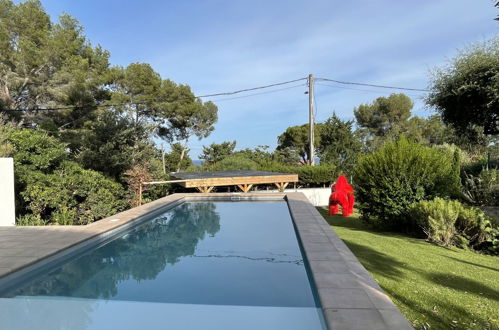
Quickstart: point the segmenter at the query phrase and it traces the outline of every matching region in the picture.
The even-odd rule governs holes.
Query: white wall
[[[327,188],[305,188],[295,189],[291,188],[289,189],[285,189],[285,192],[300,192],[304,194],[314,206],[327,206],[329,201],[329,197],[331,193],[331,188],[329,187]],[[260,191],[250,191],[253,192],[278,192],[278,190],[274,190],[270,191],[266,190]]]
[[[14,184],[14,167],[12,158],[0,158],[0,226],[15,226],[15,207]]]

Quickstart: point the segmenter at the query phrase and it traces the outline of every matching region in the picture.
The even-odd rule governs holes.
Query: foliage
[[[131,207],[140,206],[141,201],[143,192],[147,190],[147,185],[143,185],[144,182],[149,182],[153,179],[150,172],[149,163],[142,164],[137,164],[131,169],[125,172],[126,181],[128,185],[130,198],[129,203]]]
[[[415,203],[410,207],[409,214],[422,229],[428,238],[430,240],[440,245],[447,246],[452,245],[453,240],[457,233],[455,226],[456,221],[460,213],[462,206],[458,201],[445,200],[438,197],[430,201],[425,201],[425,200]]]
[[[348,218],[340,216],[327,216],[327,210],[321,208],[320,212],[363,265],[375,279],[414,327],[419,330],[436,329],[471,329],[478,330],[499,328],[499,283],[497,279],[497,257],[455,248],[442,248],[436,245],[427,243],[422,239],[410,238],[397,233],[377,231],[354,215]]]
[[[42,220],[39,214],[38,215],[30,214],[32,213],[28,213],[18,217],[16,220],[16,225],[19,226],[43,226],[48,224],[48,221]]]
[[[258,170],[258,163],[248,158],[238,154],[234,154],[226,157],[225,158],[209,167],[209,171],[223,171],[244,170]]]
[[[360,128],[367,136],[367,140],[370,142],[375,139],[382,140],[392,137],[398,137],[404,131],[404,127],[411,114],[413,104],[410,98],[404,94],[392,94],[388,97],[380,97],[370,104],[364,104],[354,109],[354,113],[357,123]]]
[[[100,88],[107,76],[109,53],[98,47],[93,47],[83,34],[83,29],[75,19],[66,14],[62,15],[57,23],[51,23],[50,18],[42,7],[40,1],[32,0],[16,4],[9,0],[2,0],[0,4],[0,99],[5,109],[29,109],[62,105],[69,105],[77,107],[78,111],[40,112],[26,110],[22,116],[18,113],[13,116],[26,122],[43,124],[48,121],[55,127],[74,122],[79,123],[80,118],[92,116],[96,105],[107,97],[106,91]]]
[[[312,166],[307,165],[301,166],[288,166],[276,163],[275,163],[258,168],[260,170],[281,173],[285,173],[298,174],[299,178],[299,183],[309,187],[313,187],[329,185],[336,180],[339,173],[337,167],[333,165],[321,164],[322,165]]]
[[[13,157],[16,170],[15,182],[16,186],[16,198],[17,208],[21,221],[30,223],[37,222],[55,223],[59,221],[63,223],[85,224],[113,214],[124,208],[122,186],[106,178],[100,173],[90,170],[86,170],[76,163],[67,160],[69,156],[64,145],[55,139],[39,131],[23,129],[19,129],[9,134],[9,142],[14,146],[15,150]]]
[[[352,168],[362,148],[362,144],[359,137],[352,130],[353,121],[343,121],[334,113],[323,125],[320,134],[320,141],[318,149],[321,163],[327,163],[332,164],[343,170],[346,170]]]
[[[12,145],[8,140],[8,137],[13,129],[13,127],[6,122],[5,123],[3,119],[0,115],[0,158],[5,157],[9,157],[13,154],[14,149]]]
[[[455,245],[462,248],[472,248],[476,250],[483,250],[487,252],[494,253],[499,252],[495,243],[499,237],[499,230],[495,227],[491,218],[485,215],[483,211],[478,208],[465,206],[458,201],[446,200],[437,197],[437,198],[427,201],[420,201],[412,205],[408,213],[411,220],[419,225],[430,240],[440,245],[447,246]]]
[[[116,180],[119,180],[125,171],[131,168],[135,163],[144,159],[148,159],[156,155],[149,155],[153,153],[151,145],[147,141],[146,132],[142,125],[136,125],[132,120],[107,110],[99,115],[97,121],[85,125],[84,130],[78,131],[78,141],[76,144],[78,152],[77,159],[84,167],[99,171]]]
[[[456,221],[456,228],[466,240],[467,244],[471,247],[477,250],[485,250],[488,252],[495,254],[499,254],[499,231],[492,218],[488,217],[483,211],[475,207],[465,207],[463,206]]]
[[[192,165],[192,161],[188,154],[189,150],[185,150],[185,156],[181,159],[182,152],[184,147],[179,143],[174,143],[170,145],[170,152],[164,155],[165,159],[165,168],[167,173],[171,172],[175,172],[179,169],[180,170],[185,170]]]
[[[304,124],[304,125],[288,127],[285,132],[278,136],[278,143],[277,150],[283,150],[289,148],[295,151],[301,157],[303,164],[310,160],[309,139],[309,124]],[[321,133],[323,125],[324,124],[318,123],[314,126],[314,139],[316,149],[321,143]]]
[[[499,134],[498,116],[499,112],[499,37],[495,37],[481,44],[476,44],[458,54],[447,67],[436,69],[432,76],[431,92],[428,96],[426,102],[442,114],[442,119],[462,131],[466,131],[475,126],[482,127],[484,134]]]
[[[356,189],[357,205],[363,216],[366,220],[384,227],[393,227],[404,228],[403,216],[409,208],[411,204],[418,201],[435,197],[455,196],[458,192],[460,163],[458,149],[453,153],[448,150],[425,146],[409,141],[404,137],[397,141],[385,144],[381,149],[370,154],[362,156],[354,170],[353,183]]]
[[[199,158],[203,160],[205,165],[209,166],[222,160],[233,153],[236,146],[236,141],[229,142],[227,141],[219,144],[215,143],[210,144],[208,147],[204,146],[202,153]]]
[[[479,175],[475,176],[471,174],[464,173],[463,188],[463,196],[466,201],[471,204],[480,206],[483,205],[496,206],[499,202],[499,181],[498,170],[484,168]]]

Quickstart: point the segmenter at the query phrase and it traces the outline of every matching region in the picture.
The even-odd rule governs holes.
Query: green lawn
[[[356,216],[345,218],[341,216],[327,216],[327,210],[320,208],[319,210],[329,223],[405,315],[416,329],[499,329],[499,257],[484,255],[454,248],[444,248],[429,243],[424,240],[412,238],[393,233],[379,232],[371,229]]]

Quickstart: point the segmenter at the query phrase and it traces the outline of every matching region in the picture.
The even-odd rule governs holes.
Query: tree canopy
[[[208,146],[203,146],[203,151],[199,158],[203,160],[205,164],[209,166],[222,160],[233,153],[236,146],[236,141],[228,142],[230,141],[226,141],[219,144],[213,143]]]
[[[443,121],[453,126],[460,131],[468,131],[475,126],[481,128],[486,135],[499,134],[499,36],[488,41],[474,45],[463,51],[450,62],[448,66],[437,69],[432,73],[431,91],[426,100],[427,104],[441,113]]]
[[[277,150],[283,150],[288,148],[298,153],[304,163],[310,160],[309,141],[309,124],[303,124],[305,125],[294,126],[288,127],[285,132],[278,136],[278,143]],[[314,125],[314,135],[315,147],[321,144],[320,143],[322,124],[318,123]]]

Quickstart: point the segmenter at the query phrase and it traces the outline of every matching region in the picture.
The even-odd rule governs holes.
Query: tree
[[[74,140],[66,137],[65,141],[72,140],[73,144],[70,149],[75,150],[77,160],[85,167],[91,169],[99,171],[117,180],[120,180],[124,172],[132,168],[135,163],[139,161],[146,161],[157,156],[157,152],[148,139],[147,133],[142,125],[137,125],[129,119],[111,111],[105,111],[98,116],[96,121],[89,123],[74,136]]]
[[[73,127],[82,124],[84,119],[91,120],[97,105],[107,98],[108,93],[103,87],[109,65],[109,53],[98,47],[93,48],[83,33],[83,29],[76,20],[65,14],[59,18],[59,22],[52,24],[49,17],[37,0],[29,0],[16,5],[11,0],[0,0],[0,110],[20,110],[24,112],[8,113],[13,117],[24,122],[26,126],[41,125],[46,129],[55,130],[61,126]],[[75,108],[64,111],[39,111],[35,109],[51,108],[71,105]]]
[[[169,118],[169,123],[168,132],[166,135],[171,141],[182,141],[182,148],[176,172],[180,171],[181,163],[185,156],[188,149],[188,144],[191,137],[196,136],[200,140],[209,136],[214,129],[214,125],[218,119],[217,111],[218,110],[215,104],[209,101],[204,103],[197,98],[193,103],[186,104],[175,112],[175,115]]]
[[[173,172],[187,169],[187,168],[193,164],[191,159],[188,154],[189,150],[185,150],[183,146],[179,143],[174,143],[170,145],[171,151],[164,155],[165,159],[165,169],[169,172]],[[181,158],[182,153],[185,155]]]
[[[404,126],[411,115],[411,111],[413,104],[410,98],[402,94],[392,94],[388,97],[380,97],[370,104],[364,104],[354,109],[354,114],[358,125],[367,135],[368,142],[377,138],[383,140],[394,136],[398,136],[404,130]]]
[[[215,163],[220,161],[233,153],[236,146],[236,141],[230,142],[226,141],[219,144],[215,143],[210,144],[208,147],[204,146],[202,153],[199,158],[203,160],[206,165],[209,166]]]
[[[278,136],[278,143],[277,150],[283,150],[289,148],[296,151],[302,159],[303,163],[310,161],[309,140],[309,124],[304,124],[304,125],[288,127],[285,132]],[[314,127],[314,133],[315,147],[319,146],[321,142],[320,143],[322,124],[318,123]]]
[[[352,131],[353,121],[343,121],[334,113],[322,126],[319,149],[319,154],[321,163],[330,163],[343,170],[351,168],[355,162],[357,155],[361,152],[362,144],[358,136]]]
[[[431,91],[426,100],[428,105],[435,108],[442,116],[444,122],[451,125],[460,131],[465,132],[478,128],[482,129],[484,134],[491,135],[499,134],[499,36],[490,40],[480,44],[476,44],[458,54],[447,67],[436,69],[431,76]]]

